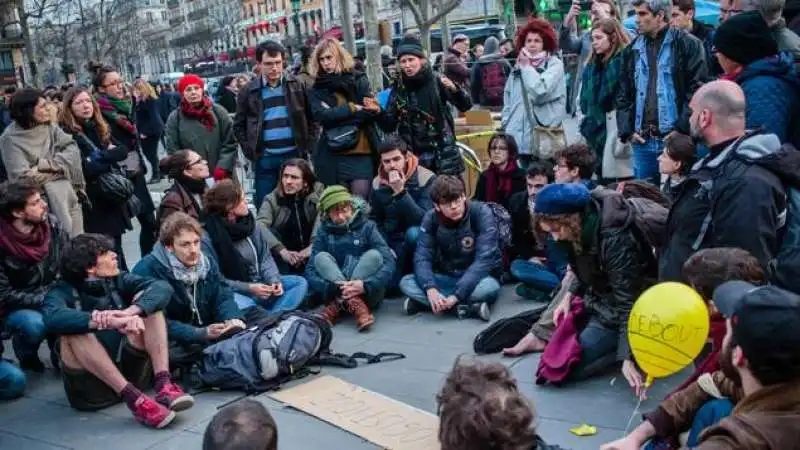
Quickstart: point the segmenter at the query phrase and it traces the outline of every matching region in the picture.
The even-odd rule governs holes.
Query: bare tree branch
[[[410,9],[413,16],[419,28],[425,21],[422,11],[421,7],[411,0],[402,0],[401,4],[405,5]],[[427,6],[426,4],[422,6]]]
[[[441,18],[445,16],[455,9],[461,4],[463,0],[450,0],[449,2],[443,5],[440,5],[437,12],[433,17],[429,18],[426,24],[429,27],[433,25],[438,22]]]

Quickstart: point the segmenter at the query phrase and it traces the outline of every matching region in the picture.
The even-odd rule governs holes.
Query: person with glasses
[[[519,167],[517,160],[518,152],[516,140],[510,135],[501,132],[493,135],[488,144],[488,150],[490,161],[489,167],[481,173],[476,186],[475,199],[484,202],[492,202],[497,203],[508,209],[510,200],[514,193],[525,191],[525,170]]]
[[[199,219],[202,211],[202,199],[208,185],[206,180],[210,175],[209,163],[197,153],[191,150],[182,150],[162,159],[159,165],[162,172],[175,181],[173,185],[167,189],[158,209],[157,222],[160,226],[168,216],[176,212],[183,212],[195,219]]]

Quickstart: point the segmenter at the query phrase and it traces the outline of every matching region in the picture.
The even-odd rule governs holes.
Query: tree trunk
[[[35,59],[34,47],[31,36],[28,20],[29,16],[24,10],[24,6],[20,3],[18,6],[18,13],[25,49],[25,53],[27,61],[30,79],[26,82],[35,85],[39,85],[40,83],[38,71]]]
[[[342,16],[341,21],[345,48],[353,55],[355,55],[356,51],[353,27],[352,16],[350,12],[350,0],[340,0],[340,11]]]
[[[363,0],[363,13],[365,29],[365,42],[367,73],[374,91],[376,92],[383,89],[382,62],[380,54],[380,36],[376,5],[376,0]]]
[[[420,41],[423,48],[427,51],[430,57],[431,39],[431,33],[430,31],[431,25],[419,25],[420,35]]]

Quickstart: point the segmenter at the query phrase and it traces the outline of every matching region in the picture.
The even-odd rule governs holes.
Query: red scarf
[[[210,99],[204,97],[199,106],[196,106],[189,103],[184,99],[181,100],[180,108],[184,116],[196,119],[202,123],[206,127],[208,131],[212,131],[215,124],[215,117],[212,109],[213,105]]]
[[[724,74],[720,76],[720,80],[725,80],[729,81],[736,82],[736,79],[739,75],[742,72],[743,68],[741,68],[730,74]]]
[[[504,169],[500,169],[496,166],[492,164],[485,172],[486,178],[485,201],[501,203],[501,200],[507,199],[512,193],[512,188],[513,175],[518,169],[516,160],[511,158]]]
[[[41,262],[48,254],[51,235],[49,223],[44,221],[34,227],[30,234],[25,234],[21,233],[10,223],[7,220],[0,218],[0,248],[9,254],[23,261],[35,264]]]

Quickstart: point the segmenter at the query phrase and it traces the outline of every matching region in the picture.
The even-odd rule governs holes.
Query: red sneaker
[[[144,394],[139,397],[135,404],[134,417],[141,423],[152,428],[160,429],[168,425],[175,417],[175,413],[161,405],[150,397]]]
[[[170,410],[176,412],[185,410],[191,408],[194,404],[194,400],[192,396],[184,392],[181,387],[174,383],[169,382],[156,394],[156,401]]]

